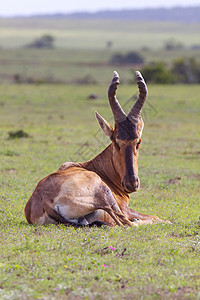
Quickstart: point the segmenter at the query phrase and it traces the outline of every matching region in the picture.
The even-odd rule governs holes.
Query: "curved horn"
[[[125,120],[126,119],[126,115],[122,108],[121,107],[116,97],[116,92],[119,82],[119,76],[117,72],[115,70],[113,73],[113,78],[108,90],[108,96],[110,104],[114,117],[115,122],[119,123]]]
[[[137,83],[139,90],[139,96],[137,100],[131,110],[129,114],[128,113],[128,118],[134,122],[135,123],[137,123],[139,119],[140,114],[145,101],[147,97],[147,92],[148,92],[146,84],[140,72],[138,71],[136,71],[136,75]]]

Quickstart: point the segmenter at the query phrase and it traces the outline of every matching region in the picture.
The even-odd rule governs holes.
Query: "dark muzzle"
[[[140,181],[138,176],[133,176],[131,179],[131,180],[127,178],[126,179],[126,175],[122,182],[122,186],[127,193],[130,193],[138,191],[140,187]]]

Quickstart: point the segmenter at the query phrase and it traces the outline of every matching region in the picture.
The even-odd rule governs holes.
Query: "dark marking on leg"
[[[99,227],[106,226],[110,226],[108,223],[100,221],[95,221],[85,226],[90,227],[95,227],[93,226]]]

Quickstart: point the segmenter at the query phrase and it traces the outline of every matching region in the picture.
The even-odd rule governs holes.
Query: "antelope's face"
[[[138,161],[139,149],[141,142],[141,138],[143,126],[143,122],[141,117],[136,127],[128,118],[124,122],[117,124],[114,132],[113,143],[114,144],[113,151],[113,159],[117,173],[119,174],[121,181],[121,185],[126,193],[130,193],[138,191],[140,187],[140,181],[138,175]]]
[[[140,93],[138,98],[136,102],[128,115],[125,114],[116,98],[116,93],[117,87],[119,83],[119,77],[117,73],[118,72],[114,72],[114,76],[108,91],[108,95],[110,103],[113,113],[115,121],[115,128],[113,129],[109,123],[105,120],[96,112],[96,117],[98,121],[100,126],[103,130],[106,135],[110,137],[110,138],[113,143],[113,163],[118,174],[121,180],[121,186],[126,193],[130,193],[135,192],[139,189],[140,185],[138,174],[138,167],[137,163],[138,159],[138,154],[141,141],[142,132],[144,124],[140,114],[143,106],[146,99],[147,92],[147,88],[143,78],[139,72],[136,72],[137,79],[137,83],[139,88]]]

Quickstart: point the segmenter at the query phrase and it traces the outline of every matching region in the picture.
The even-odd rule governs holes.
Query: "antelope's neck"
[[[122,199],[128,204],[129,202],[129,198],[130,198],[129,194],[125,193],[121,185],[121,180],[119,175],[116,171],[115,166],[113,159],[113,152],[112,150],[113,144],[110,144],[109,146],[93,159],[87,162],[81,164],[82,167],[90,171],[92,171],[98,174],[105,183],[109,186],[116,197],[120,197]]]

